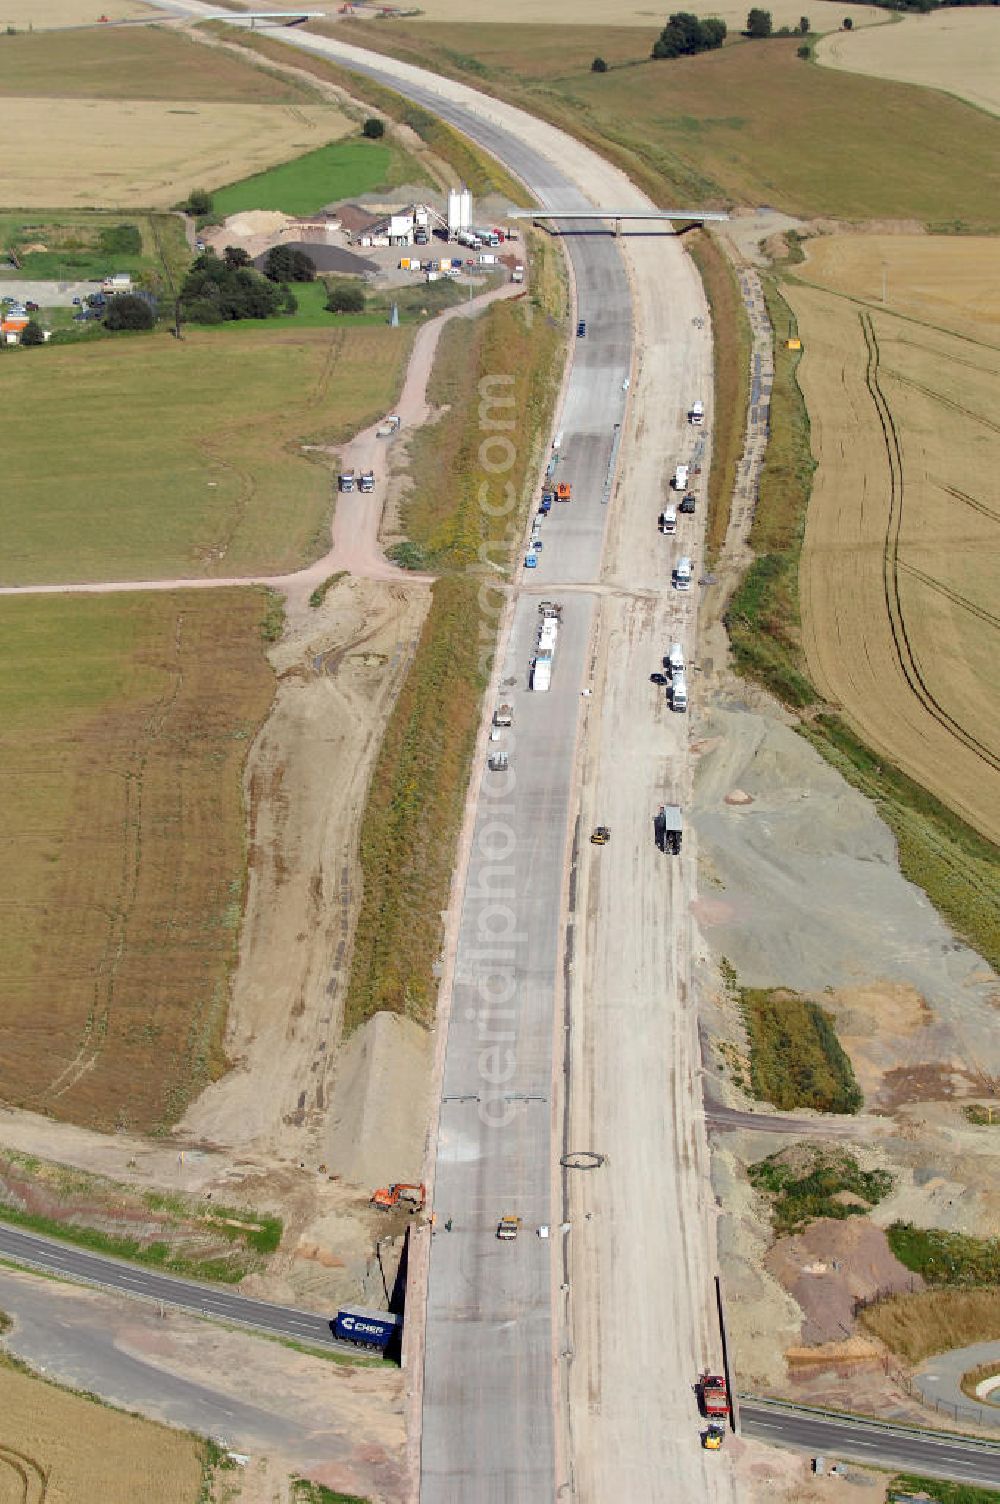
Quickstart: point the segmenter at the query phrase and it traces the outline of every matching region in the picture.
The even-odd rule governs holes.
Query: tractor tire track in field
[[[1000,522],[1000,513],[976,498],[970,496],[966,493],[934,477],[929,476],[928,480],[939,489],[944,491],[993,521]]]
[[[44,1504],[47,1496],[49,1476],[47,1470],[28,1454],[17,1450],[5,1444],[0,1444],[0,1484],[14,1484],[14,1492],[4,1487],[4,1498],[17,1499],[17,1504]]]
[[[935,697],[924,679],[909,637],[900,594],[899,577],[900,572],[899,547],[905,496],[902,449],[892,413],[879,381],[880,351],[871,314],[860,312],[859,317],[867,352],[865,380],[882,428],[890,476],[889,511],[883,551],[883,587],[887,615],[898,665],[911,692],[940,726],[994,771],[1000,771],[1000,756],[955,719]]]
[[[940,581],[911,565],[900,560],[899,568],[918,579],[929,588],[938,592],[960,608],[969,612],[986,624],[1000,630],[1000,617],[986,610]]]
[[[905,376],[898,371],[886,367],[883,374],[891,377],[902,385],[923,394],[942,406],[988,428],[995,433],[1000,434],[1000,423],[982,414],[977,413],[937,391]],[[866,317],[871,325],[871,315],[862,317],[862,324]]]

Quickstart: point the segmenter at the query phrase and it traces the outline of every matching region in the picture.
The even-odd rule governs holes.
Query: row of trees
[[[681,12],[671,14],[666,25],[653,46],[652,57],[658,59],[692,55],[720,47],[727,37],[727,24],[719,18],[700,18],[691,13]],[[797,29],[783,27],[775,33],[771,11],[754,7],[748,12],[744,37],[758,39],[776,36],[807,35],[811,29],[808,17],[801,16]],[[591,71],[602,72],[607,71],[607,65],[603,58],[595,58]]]

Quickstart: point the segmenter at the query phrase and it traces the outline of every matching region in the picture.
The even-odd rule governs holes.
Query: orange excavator
[[[421,1211],[424,1207],[426,1198],[426,1189],[424,1184],[396,1183],[388,1187],[377,1189],[371,1196],[370,1204],[384,1210],[393,1210],[402,1204],[413,1213]]]

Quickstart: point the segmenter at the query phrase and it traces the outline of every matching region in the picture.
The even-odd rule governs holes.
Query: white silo
[[[456,189],[450,189],[448,196],[447,222],[449,235],[453,236],[462,228],[461,211],[462,194]]]
[[[472,220],[472,197],[470,192],[464,185],[459,196],[460,202],[460,226],[463,230],[467,230],[471,228]]]

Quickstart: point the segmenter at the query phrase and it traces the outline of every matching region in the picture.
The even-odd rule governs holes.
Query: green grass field
[[[133,214],[126,211],[72,211],[58,210],[10,211],[0,212],[0,247],[14,251],[20,264],[19,269],[0,272],[0,296],[6,279],[73,280],[95,280],[115,272],[127,272],[142,277],[154,292],[168,291],[170,278],[178,282],[191,258],[180,219],[170,214]],[[138,252],[114,249],[114,232],[119,226],[135,226],[142,240]],[[46,249],[29,250],[30,246],[42,246]]]
[[[504,97],[564,127],[616,161],[660,204],[682,200],[767,204],[793,213],[861,218],[915,218],[932,224],[1000,228],[1000,121],[945,95],[906,85],[824,69],[796,57],[796,40],[735,44],[701,56],[668,61],[640,60],[653,39],[633,30],[539,26],[439,25],[401,20],[388,29],[348,23],[337,34],[435,68]],[[598,53],[615,65],[604,75],[590,73],[590,62]],[[965,190],[968,180],[977,184],[974,197]]]
[[[155,26],[98,29],[79,29],[30,32],[0,39],[0,96],[56,96],[64,98],[104,98],[255,103],[316,102],[317,94],[307,84],[255,65],[220,49],[207,47],[179,33]]]
[[[213,212],[216,217],[225,218],[244,210],[276,210],[291,215],[307,215],[334,201],[390,186],[395,150],[388,144],[356,138],[332,143],[272,169],[213,192]]]
[[[341,439],[390,409],[401,386],[413,328],[313,329],[258,327],[235,330],[187,328],[182,343],[163,333],[41,350],[14,351],[5,361],[5,484],[0,502],[0,526],[5,537],[3,583],[278,573],[300,566],[325,548],[332,499],[329,464],[303,456],[300,445]]]

